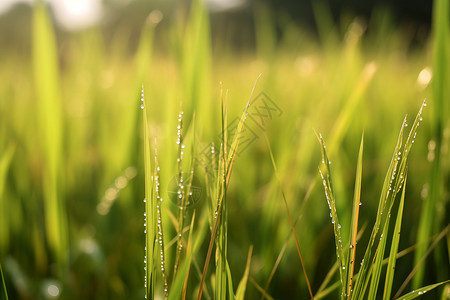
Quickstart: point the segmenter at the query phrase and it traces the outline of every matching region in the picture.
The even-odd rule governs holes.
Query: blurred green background
[[[247,123],[246,142],[236,159],[228,194],[228,258],[235,288],[243,274],[249,245],[254,246],[246,299],[259,299],[258,285],[264,287],[285,241],[289,242],[268,291],[274,299],[307,299],[308,293],[277,182],[263,136],[267,133],[293,219],[312,288],[316,292],[335,261],[333,231],[323,190],[317,179],[321,151],[313,130],[324,134],[333,166],[338,209],[343,227],[349,227],[357,155],[362,132],[365,140],[360,224],[373,224],[383,181],[403,118],[408,113],[410,122],[426,97],[428,105],[410,157],[404,217],[399,250],[418,246],[398,261],[393,290],[397,290],[439,232],[449,224],[449,90],[450,84],[449,11],[432,10],[438,1],[207,1],[65,1],[49,4],[21,2],[0,14],[0,261],[10,299],[142,299],[144,295],[144,174],[142,124],[139,107],[140,89],[144,86],[152,150],[158,147],[163,197],[168,199],[169,183],[177,173],[176,132],[178,113],[184,111],[186,138],[189,158],[203,160],[202,151],[212,143],[219,144],[221,132],[219,96],[221,81],[228,94],[228,125],[241,115],[258,74],[262,74],[253,94],[255,103]],[[449,235],[439,243],[407,290],[449,279]],[[195,298],[209,240],[209,230],[194,263],[187,299]],[[177,205],[165,200],[163,208],[166,243],[176,235],[170,217]],[[200,188],[206,188],[201,163],[195,166]],[[200,215],[207,209],[204,198],[190,209]],[[435,300],[445,293],[441,287],[422,298]],[[81,6],[90,2],[92,15]],[[169,249],[168,265],[175,260]],[[368,232],[359,243],[367,242]],[[328,297],[335,300],[338,291]]]

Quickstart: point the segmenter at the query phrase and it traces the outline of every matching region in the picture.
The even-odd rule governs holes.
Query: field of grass
[[[334,26],[326,6],[314,6],[318,32],[315,36],[286,18],[279,24],[266,8],[255,10],[255,50],[238,51],[227,44],[227,36],[211,35],[208,12],[195,0],[183,18],[162,17],[158,11],[152,11],[142,29],[137,47],[128,45],[132,33],[123,29],[107,39],[100,27],[57,36],[45,6],[36,5],[32,12],[29,48],[1,47],[0,80],[0,278],[0,299],[291,299],[388,299],[406,295],[400,299],[450,299],[450,206],[449,202],[450,84],[450,10],[448,0],[435,0],[431,35],[423,36],[418,28],[394,25],[387,12],[375,10],[368,21],[343,14],[339,26]]]

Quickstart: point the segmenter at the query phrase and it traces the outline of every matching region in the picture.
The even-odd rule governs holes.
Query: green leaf
[[[383,299],[390,299],[391,297],[392,288],[394,276],[395,267],[396,263],[396,255],[397,255],[401,229],[401,224],[403,213],[404,202],[405,196],[406,178],[405,180],[405,184],[403,187],[402,194],[398,210],[397,215],[394,231],[392,239],[391,247],[388,264],[384,290]]]
[[[330,211],[334,231],[336,248],[336,253],[341,284],[341,298],[344,299],[345,298],[346,290],[347,284],[346,286],[347,274],[348,270],[346,267],[346,261],[343,250],[341,232],[341,225],[340,225],[337,213],[335,196],[333,188],[331,175],[330,164],[327,154],[325,143],[321,135],[319,133],[318,138],[321,145],[322,159],[322,163],[320,166],[319,170],[324,188],[326,197]]]
[[[0,300],[8,300],[8,298],[6,286],[4,279],[1,264],[0,266],[0,275],[1,279],[0,290]]]
[[[409,293],[402,296],[397,299],[402,300],[409,300],[414,299],[437,287],[446,283],[450,282],[450,280],[449,280],[435,284],[430,285],[417,289],[414,290]]]
[[[244,300],[247,283],[249,275],[251,258],[252,256],[253,246],[250,246],[248,254],[246,266],[243,277],[242,278],[238,286],[236,294],[236,300]]]
[[[363,154],[364,136],[362,136],[358,158],[356,174],[354,194],[352,215],[351,219],[350,238],[350,244],[349,249],[350,249],[347,260],[348,260],[347,267],[348,271],[347,276],[347,297],[351,299],[353,277],[354,273],[356,250],[356,245],[358,229],[358,222],[360,202],[361,189],[362,175],[362,164]]]
[[[156,224],[157,216],[154,203],[153,191],[153,185],[151,163],[150,147],[148,133],[148,126],[146,110],[147,106],[144,97],[144,88],[142,85],[141,94],[141,101],[143,134],[144,152],[145,192],[144,200],[146,224],[145,247],[145,260],[147,263],[145,267],[145,281],[146,299],[154,299],[155,279],[155,244]]]

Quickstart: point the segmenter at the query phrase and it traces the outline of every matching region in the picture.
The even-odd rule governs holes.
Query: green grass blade
[[[151,159],[148,129],[148,124],[146,110],[147,106],[144,97],[144,88],[142,85],[141,94],[141,101],[143,132],[144,153],[145,191],[144,200],[145,210],[144,214],[145,224],[145,257],[144,261],[146,262],[144,269],[145,273],[145,295],[146,299],[154,299],[155,283],[155,246],[156,222],[157,216],[154,208],[153,185],[151,163]]]
[[[250,246],[248,254],[246,266],[243,277],[242,278],[238,286],[235,299],[238,300],[244,300],[247,283],[249,275],[251,259],[252,256],[253,246]]]
[[[401,225],[403,213],[404,201],[405,197],[406,183],[403,187],[403,188],[398,210],[397,215],[391,246],[388,264],[383,295],[383,299],[390,299],[391,297],[392,288],[394,276],[395,267],[396,263],[396,257],[398,250],[399,241],[400,239]],[[406,178],[405,181],[406,182]]]
[[[1,265],[0,266],[0,275],[1,279],[0,288],[0,300],[8,300],[8,296],[6,286],[4,279],[4,278]]]
[[[384,182],[379,202],[376,220],[364,256],[359,272],[358,278],[354,286],[354,298],[358,299],[364,297],[369,277],[369,271],[375,255],[375,249],[377,249],[380,238],[380,228],[384,228],[388,217],[397,195],[401,188],[406,176],[406,167],[407,159],[416,135],[417,129],[422,119],[422,112],[427,103],[423,102],[407,137],[405,142],[403,137],[405,129],[408,127],[406,116],[403,122],[401,128],[395,149]]]
[[[227,118],[226,113],[226,103],[224,103],[221,96],[222,110],[222,145],[219,157],[218,174],[216,181],[216,190],[217,208],[213,216],[214,224],[208,249],[197,299],[200,300],[202,296],[203,288],[208,267],[212,252],[213,245],[216,239],[216,235],[219,231],[219,236],[217,239],[219,242],[218,249],[222,255],[219,255],[219,263],[215,270],[219,267],[220,272],[219,276],[216,271],[216,282],[220,282],[220,287],[216,284],[216,294],[218,290],[223,297],[223,290],[225,290],[223,283],[226,277],[226,226],[226,222],[221,220],[226,220],[226,193],[239,144],[240,138],[244,128],[244,124],[247,117],[250,104],[257,82],[261,75],[259,75],[255,82],[247,104],[240,119],[230,147],[230,151],[227,152],[227,143],[226,122]],[[223,214],[225,211],[225,217]]]
[[[374,300],[376,299],[382,269],[383,265],[384,254],[386,245],[386,242],[388,238],[389,222],[390,218],[388,218],[386,222],[384,227],[383,232],[380,238],[380,243],[379,243],[375,254],[375,258],[370,271],[370,280],[371,278],[370,284],[369,291],[367,299]]]
[[[330,211],[334,232],[336,248],[336,252],[341,284],[341,297],[342,299],[346,298],[346,292],[347,286],[346,282],[348,269],[346,267],[346,261],[343,250],[341,234],[341,226],[339,222],[337,213],[336,208],[336,201],[333,188],[331,175],[330,164],[327,154],[325,143],[321,135],[319,133],[318,138],[321,145],[322,159],[322,163],[319,168],[319,170],[324,188],[326,197]]]
[[[445,206],[443,193],[448,192],[443,176],[449,170],[444,170],[443,165],[445,164],[446,156],[443,152],[443,147],[444,132],[445,128],[449,126],[450,112],[449,100],[450,92],[449,86],[450,78],[450,33],[449,29],[450,25],[450,5],[448,0],[435,0],[433,3],[433,21],[432,25],[433,37],[433,52],[432,109],[433,117],[431,118],[432,126],[432,140],[435,144],[434,159],[432,163],[429,195],[423,205],[417,236],[417,244],[421,244],[424,241],[445,222],[445,215],[436,208],[440,206]],[[425,268],[421,267],[413,280],[413,287],[416,288],[422,285],[425,272]],[[426,251],[426,246],[419,246],[415,254],[414,261],[415,265],[420,260]],[[441,253],[440,258],[444,262],[445,259]],[[438,273],[440,268],[436,268]],[[436,224],[435,228],[432,227]]]
[[[60,87],[57,45],[50,17],[47,12],[45,4],[39,0],[35,6],[33,15],[32,32],[33,40],[32,45],[34,81],[36,96],[38,121],[42,148],[45,164],[43,175],[44,207],[46,231],[49,247],[58,265],[60,276],[63,276],[67,268],[69,253],[68,228],[65,203],[61,189],[63,157],[63,110],[60,91]]]
[[[264,299],[273,300],[274,300],[273,297],[268,294],[267,293],[251,276],[249,279],[249,280],[258,291],[263,295],[264,295]]]
[[[414,290],[409,293],[402,296],[397,299],[401,300],[409,300],[414,299],[422,295],[423,295],[429,291],[434,289],[440,286],[449,282],[450,282],[450,280],[449,280],[435,284],[430,285],[417,289]]]
[[[416,273],[417,271],[422,265],[425,261],[428,256],[442,239],[449,233],[450,229],[450,224],[448,225],[447,225],[445,229],[441,231],[429,248],[427,250],[423,257],[420,260],[415,266],[403,283],[397,292],[394,297],[394,299],[398,298],[407,286]]]
[[[190,229],[187,244],[187,248],[186,252],[188,253],[189,264],[185,279],[183,290],[183,295],[182,299],[184,300],[186,298],[187,288],[189,276],[190,268],[192,260],[193,254],[197,252],[194,244],[194,247],[192,246],[194,242],[193,241],[193,231],[195,219],[195,210],[191,219]]]
[[[181,264],[179,268],[176,276],[173,281],[169,295],[167,299],[170,300],[177,300],[181,299],[186,279],[187,279],[189,267],[190,267],[192,255],[188,254]]]
[[[350,237],[350,249],[348,257],[347,270],[348,268],[347,279],[348,286],[347,290],[347,294],[348,298],[351,298],[352,290],[352,285],[355,265],[356,245],[358,229],[358,222],[360,202],[361,189],[362,175],[362,162],[363,156],[364,136],[362,136],[358,158],[356,175],[355,182],[354,194],[352,214],[351,220]]]
[[[0,253],[6,252],[6,248],[9,242],[10,236],[10,219],[9,215],[8,202],[4,194],[7,175],[15,150],[15,146],[9,145],[4,152],[0,155]]]
[[[293,235],[296,243],[296,246],[298,254],[306,281],[308,289],[311,299],[315,299],[314,298],[309,280],[307,275],[306,270],[301,252],[300,247],[295,228],[295,225],[291,216],[286,197],[283,190],[280,177],[278,172],[273,154],[270,144],[269,140],[266,134],[264,136],[271,160],[274,171],[281,191],[282,197],[284,201],[285,206],[288,217]]]

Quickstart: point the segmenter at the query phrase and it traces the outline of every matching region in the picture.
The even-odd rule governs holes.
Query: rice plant
[[[400,299],[448,297],[449,237],[447,189],[448,165],[448,2],[435,0],[432,35],[414,25],[398,26],[384,9],[375,10],[368,20],[347,12],[338,16],[323,2],[313,3],[317,34],[284,15],[259,5],[245,13],[253,16],[254,24],[234,30],[226,15],[210,13],[204,1],[197,0],[175,6],[174,11],[153,2],[135,14],[140,31],[126,22],[115,25],[111,31],[101,25],[70,33],[55,26],[47,5],[40,1],[17,21],[28,26],[23,43],[6,42],[1,49],[0,92],[0,299],[124,299],[326,299]],[[430,113],[421,121],[423,104],[415,121],[404,120],[398,136],[393,131],[401,114],[414,112],[417,99],[427,98]],[[318,151],[314,129],[327,139],[318,134],[322,151]],[[397,140],[391,162],[382,159],[390,155]],[[328,202],[323,201],[323,184]]]
[[[361,189],[363,145],[362,138],[358,158],[353,203],[353,208],[349,241],[342,241],[341,228],[336,208],[336,199],[332,181],[331,169],[325,144],[322,136],[318,135],[322,153],[322,163],[319,169],[323,184],[333,226],[336,246],[337,266],[339,272],[341,295],[340,299],[376,299],[379,292],[379,287],[387,239],[391,240],[391,245],[383,294],[383,299],[389,299],[391,295],[398,245],[400,237],[402,216],[405,199],[407,172],[407,159],[416,137],[418,127],[422,119],[422,112],[427,103],[423,102],[405,141],[404,132],[408,125],[406,116],[403,122],[394,152],[383,186],[379,202],[376,220],[363,258],[360,265],[358,272],[355,272],[355,253],[357,249],[356,236],[358,229],[358,223]],[[389,224],[393,206],[399,192],[402,192],[396,215],[395,227],[391,238],[389,234]],[[448,281],[446,281],[410,292],[400,299],[412,299]],[[398,294],[393,298],[399,298]]]

